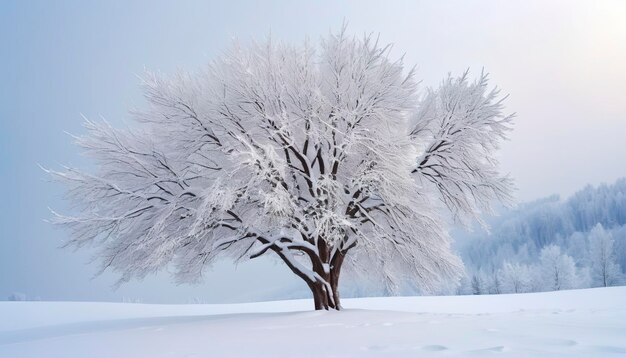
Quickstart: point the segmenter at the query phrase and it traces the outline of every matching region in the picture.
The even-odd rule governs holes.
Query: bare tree
[[[50,172],[68,185],[71,199],[78,208],[79,216],[56,216],[56,221],[72,230],[70,245],[80,247],[89,241],[98,243],[103,270],[109,268],[121,274],[120,282],[142,277],[172,263],[180,283],[200,280],[203,269],[223,254],[237,261],[273,253],[307,284],[312,293],[316,309],[340,308],[338,285],[343,267],[381,282],[392,293],[403,282],[411,280],[427,292],[461,276],[461,260],[452,253],[440,209],[448,208],[460,223],[478,217],[482,211],[489,211],[492,199],[509,200],[510,180],[498,174],[494,152],[510,127],[511,116],[504,116],[497,91],[488,91],[486,74],[471,84],[466,75],[445,80],[439,88],[419,97],[413,71],[405,72],[402,61],[389,60],[389,46],[382,47],[369,36],[362,39],[348,37],[344,32],[326,37],[316,49],[309,42],[297,47],[269,41],[247,47],[236,45],[198,74],[180,73],[170,78],[148,73],[142,82],[149,109],[133,113],[140,124],[135,130],[118,130],[106,123],[86,122],[87,134],[76,141],[97,162],[98,172],[91,174],[72,168]]]
[[[562,254],[559,246],[554,244],[543,247],[540,253],[539,272],[541,276],[537,278],[543,281],[538,283],[544,290],[553,291],[575,288],[579,284],[574,261],[570,255]]]
[[[593,283],[594,287],[606,287],[615,285],[619,282],[621,274],[621,270],[615,259],[614,244],[614,240],[612,234],[604,229],[601,223],[597,223],[590,232],[588,239],[590,250],[589,254],[590,258]]]
[[[502,282],[505,293],[521,293],[530,292],[532,289],[532,274],[531,269],[526,265],[516,263],[504,262],[501,270]]]

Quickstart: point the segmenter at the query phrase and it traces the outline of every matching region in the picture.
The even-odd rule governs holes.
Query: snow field
[[[240,304],[181,305],[163,305],[74,302],[0,302],[0,357],[222,357],[226,356],[275,357],[304,357],[313,356],[336,357],[356,356],[360,357],[473,356],[547,357],[564,356],[585,357],[626,356],[626,287],[605,288],[513,295],[473,296],[360,298],[343,300],[345,311],[311,311],[312,300],[277,301]]]

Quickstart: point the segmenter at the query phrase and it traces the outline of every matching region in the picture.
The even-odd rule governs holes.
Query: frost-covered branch
[[[469,83],[467,71],[459,78],[448,77],[437,90],[429,90],[420,103],[419,109],[412,120],[412,128],[410,134],[415,143],[421,147],[421,154],[417,157],[416,166],[413,171],[424,185],[429,184],[438,191],[441,199],[452,213],[455,220],[465,224],[471,219],[479,220],[483,211],[491,212],[491,204],[495,199],[506,204],[511,203],[512,180],[507,176],[500,175],[498,171],[498,162],[495,156],[495,152],[510,130],[513,116],[502,114],[504,98],[498,99],[499,91],[495,89],[488,91],[487,75],[483,73],[475,83]]]

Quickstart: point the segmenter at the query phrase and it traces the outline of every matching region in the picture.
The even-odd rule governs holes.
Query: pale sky
[[[526,201],[553,194],[568,196],[585,185],[609,182],[626,175],[626,1],[380,1],[338,1],[210,2],[115,1],[96,3],[80,1],[13,1],[0,3],[0,187],[3,193],[0,203],[0,300],[15,291],[48,300],[120,300],[124,297],[148,302],[227,301],[262,298],[295,282],[286,268],[263,261],[241,266],[235,271],[228,263],[220,264],[201,286],[173,286],[165,274],[111,291],[112,274],[92,279],[96,266],[88,264],[88,253],[57,249],[68,234],[42,221],[50,215],[47,208],[66,209],[60,185],[49,182],[37,164],[55,168],[62,164],[87,165],[65,132],[82,134],[80,114],[96,119],[101,115],[119,126],[128,121],[127,108],[143,105],[136,76],[145,68],[171,73],[178,68],[194,71],[226,48],[232,40],[262,39],[271,32],[275,39],[290,42],[301,41],[308,35],[313,41],[347,21],[351,33],[380,32],[381,41],[394,43],[394,55],[405,55],[406,65],[416,65],[424,86],[435,86],[449,71],[457,75],[467,68],[477,75],[483,68],[491,74],[492,83],[511,96],[506,102],[507,111],[517,113],[515,130],[501,152],[502,169],[516,180],[518,201]]]

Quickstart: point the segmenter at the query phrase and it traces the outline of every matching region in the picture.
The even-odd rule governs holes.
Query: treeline
[[[457,248],[466,265],[467,275],[456,290],[457,294],[489,294],[531,292],[618,285],[625,283],[623,270],[626,266],[626,179],[620,179],[615,184],[596,187],[588,186],[565,201],[553,196],[506,211],[499,217],[492,221],[490,234],[483,231],[456,240]]]

